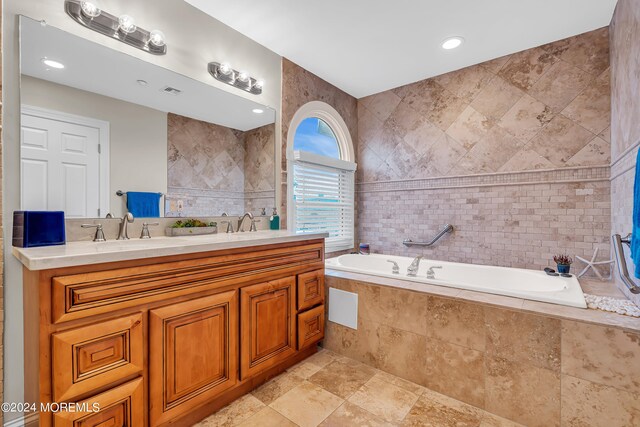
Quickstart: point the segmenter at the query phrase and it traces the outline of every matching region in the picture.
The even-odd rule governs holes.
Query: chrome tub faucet
[[[435,272],[432,270],[437,269],[441,269],[444,267],[442,266],[432,266],[428,269],[427,274],[427,279],[436,279],[435,276]]]
[[[407,269],[407,276],[412,277],[416,277],[419,268],[420,262],[423,257],[422,255],[415,257],[411,264],[410,265]]]

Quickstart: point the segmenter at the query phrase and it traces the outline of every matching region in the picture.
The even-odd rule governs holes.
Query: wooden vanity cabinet
[[[317,239],[272,245],[94,265],[35,271],[24,270],[25,352],[25,400],[30,402],[100,404],[100,411],[94,412],[39,413],[41,426],[105,427],[188,426],[193,424],[315,352],[315,343],[322,339],[324,330],[324,294],[312,295],[324,278],[324,240]],[[301,285],[307,295],[300,305]]]

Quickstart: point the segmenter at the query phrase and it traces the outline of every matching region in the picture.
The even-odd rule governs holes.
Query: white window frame
[[[340,114],[329,104],[319,101],[311,101],[301,107],[294,115],[288,128],[286,156],[287,160],[287,229],[296,231],[296,210],[293,202],[294,192],[293,184],[294,172],[294,166],[296,162],[309,163],[344,171],[350,171],[354,173],[357,168],[352,139],[347,126]],[[340,152],[340,160],[307,152],[294,150],[295,134],[300,124],[307,118],[317,118],[323,120],[335,134]],[[334,252],[353,249],[355,241],[339,245],[333,245],[328,241],[325,248],[326,252]],[[354,229],[352,233],[355,240],[355,195],[353,193],[354,207],[354,216],[350,219]],[[355,184],[353,188],[355,193]]]

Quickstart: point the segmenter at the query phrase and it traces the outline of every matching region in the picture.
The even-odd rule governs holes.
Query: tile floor
[[[196,425],[196,427],[240,426],[263,427],[316,427],[400,426],[467,427],[513,427],[519,425],[415,384],[324,349],[319,349],[318,353],[301,362],[247,395],[242,397]]]

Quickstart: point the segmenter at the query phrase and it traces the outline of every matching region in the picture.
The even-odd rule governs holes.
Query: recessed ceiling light
[[[253,109],[252,112],[256,114],[263,114],[264,112],[264,110],[263,109],[255,108],[257,109]]]
[[[449,50],[454,49],[458,47],[463,44],[464,40],[462,37],[456,36],[454,37],[450,37],[444,40],[442,44],[442,48],[446,50]]]
[[[56,69],[62,69],[66,67],[60,62],[53,60],[49,59],[45,57],[46,58],[42,58],[42,63],[48,67]]]

